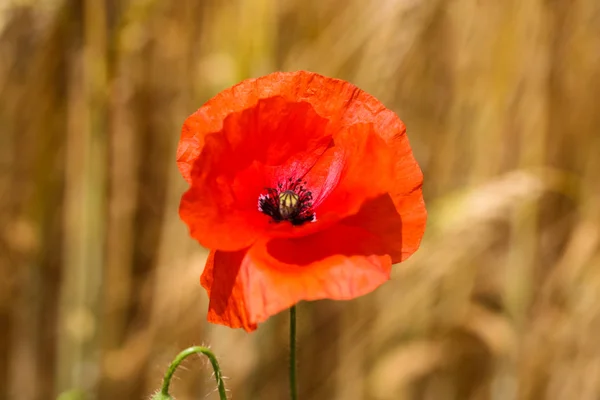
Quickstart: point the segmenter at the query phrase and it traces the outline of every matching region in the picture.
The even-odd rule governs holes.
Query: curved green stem
[[[292,400],[297,400],[297,393],[296,370],[296,306],[292,306],[290,309],[290,364],[289,368],[290,384],[290,396]]]
[[[179,353],[170,365],[165,374],[160,392],[165,398],[169,398],[169,388],[172,377],[175,371],[185,358],[186,358],[190,355],[200,353],[208,357],[212,365],[214,372],[219,394],[220,400],[227,400],[227,398],[221,371],[217,359],[210,349],[202,346],[195,346],[188,348]]]

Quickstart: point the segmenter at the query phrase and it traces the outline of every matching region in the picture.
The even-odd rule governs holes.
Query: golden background
[[[189,237],[178,215],[178,202],[186,186],[175,165],[175,152],[182,121],[217,92],[241,80],[275,71],[305,69],[348,80],[379,98],[405,121],[413,149],[425,175],[424,191],[429,211],[428,229],[420,251],[395,269],[392,280],[370,295],[354,301],[302,303],[298,306],[300,399],[433,400],[598,400],[600,389],[600,1],[589,0],[1,0],[0,15],[0,400],[149,399],[174,354],[192,344],[209,344],[219,358],[233,399],[287,399],[287,313],[272,318],[254,334],[206,324],[207,298],[198,281],[207,253]],[[177,399],[217,399],[207,360],[191,357],[177,373],[172,393]]]

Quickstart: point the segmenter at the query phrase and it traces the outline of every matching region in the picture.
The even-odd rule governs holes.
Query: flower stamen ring
[[[300,179],[294,180],[290,178],[284,183],[279,183],[276,188],[266,188],[266,193],[260,194],[258,200],[258,210],[263,213],[271,217],[273,222],[278,223],[284,221],[288,221],[293,225],[298,226],[308,222],[313,222],[317,220],[313,209],[312,196],[312,192],[305,188],[306,182]]]

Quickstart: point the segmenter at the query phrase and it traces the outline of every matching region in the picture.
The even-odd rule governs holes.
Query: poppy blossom
[[[425,228],[426,212],[422,196],[422,173],[414,158],[402,121],[375,98],[347,82],[304,71],[286,73],[278,72],[260,78],[246,80],[218,94],[185,120],[177,152],[178,168],[190,186],[180,203],[180,216],[188,226],[191,236],[210,251],[200,282],[209,295],[208,321],[251,331],[261,322],[302,300],[333,299],[351,299],[370,292],[389,279],[392,264],[405,260],[418,248]]]

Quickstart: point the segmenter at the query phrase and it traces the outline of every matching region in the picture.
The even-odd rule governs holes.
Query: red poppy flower
[[[332,299],[351,299],[370,292],[389,279],[392,264],[404,260],[417,250],[425,228],[426,212],[422,196],[422,173],[413,156],[403,122],[375,98],[347,82],[304,71],[288,73],[275,73],[256,79],[249,79],[218,94],[185,121],[177,153],[178,167],[190,187],[181,199],[180,216],[189,228],[191,236],[211,251],[200,281],[210,297],[208,318],[210,322],[252,330],[270,316],[290,307],[301,300]]]

